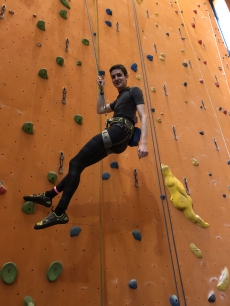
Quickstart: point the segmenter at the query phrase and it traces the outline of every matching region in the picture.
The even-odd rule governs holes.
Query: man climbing
[[[125,151],[133,134],[134,130],[136,110],[137,110],[141,121],[141,130],[142,130],[140,143],[137,152],[139,159],[148,156],[147,139],[147,120],[144,106],[144,102],[142,92],[138,87],[131,88],[127,87],[127,81],[129,76],[126,69],[123,65],[115,65],[110,68],[110,73],[113,84],[117,89],[119,93],[118,97],[114,102],[103,106],[103,98],[105,82],[103,76],[98,76],[97,81],[100,88],[100,92],[97,102],[97,113],[100,114],[114,112],[114,117],[109,119],[108,126],[103,132],[93,137],[79,152],[75,157],[70,160],[69,165],[69,172],[54,188],[41,194],[35,194],[22,197],[26,201],[32,201],[47,207],[51,207],[53,198],[61,192],[63,192],[60,200],[56,208],[46,218],[34,225],[34,229],[43,229],[58,224],[63,224],[68,223],[69,219],[66,213],[67,208],[73,195],[77,189],[80,181],[80,175],[85,168],[98,162],[112,153],[119,154]]]

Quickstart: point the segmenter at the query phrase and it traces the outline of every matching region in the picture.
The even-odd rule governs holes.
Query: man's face
[[[124,76],[124,75],[121,69],[116,69],[111,71],[111,75],[112,81],[114,85],[118,90],[119,91],[123,90],[127,85],[127,83],[128,75]]]

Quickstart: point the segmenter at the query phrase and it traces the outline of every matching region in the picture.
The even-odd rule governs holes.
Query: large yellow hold
[[[205,228],[209,227],[209,224],[205,222],[197,215],[195,213],[193,210],[193,203],[191,198],[186,192],[183,185],[182,184],[172,173],[168,166],[162,164],[161,166],[162,172],[165,178],[165,184],[169,191],[171,195],[170,200],[176,208],[184,212],[185,216],[192,222],[198,225],[203,228]]]
[[[217,285],[217,287],[220,291],[224,291],[228,288],[229,284],[229,272],[227,267],[225,266],[223,271],[222,272],[221,277],[220,275],[219,281]]]

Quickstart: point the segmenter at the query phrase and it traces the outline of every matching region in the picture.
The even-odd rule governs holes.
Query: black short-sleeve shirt
[[[130,120],[133,124],[135,123],[136,111],[136,106],[140,104],[144,104],[143,94],[142,93],[141,89],[138,87],[127,87],[121,91],[118,96],[116,100],[112,103],[110,103],[110,107],[114,112],[114,117],[124,117]]]

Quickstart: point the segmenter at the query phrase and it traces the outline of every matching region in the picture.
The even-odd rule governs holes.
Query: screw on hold
[[[191,69],[192,67],[192,65],[190,60],[188,60],[188,62],[190,66]]]
[[[36,46],[41,47],[42,46],[41,43],[36,43]]]
[[[137,174],[138,176],[137,171],[134,167],[133,171],[134,171],[135,185],[135,187],[138,188],[138,178]]]
[[[180,35],[182,36],[181,30],[182,29],[178,28]]]
[[[60,153],[60,160],[59,173],[62,174],[63,172],[63,165],[64,155],[63,151],[60,151],[59,155]]]
[[[190,192],[188,187],[188,183],[186,178],[184,178],[184,183],[186,188],[186,192],[189,196],[190,194]]]
[[[214,75],[215,78],[217,83],[218,83],[218,80],[216,75]]]
[[[68,52],[69,40],[70,39],[66,38],[66,44],[65,51]]]
[[[3,19],[4,17],[4,13],[6,9],[6,5],[2,5],[0,13],[0,18]]]
[[[172,126],[172,128],[175,140],[177,140],[177,138],[175,126]]]
[[[204,109],[205,111],[206,109],[206,108],[204,104],[204,102],[205,101],[201,100],[202,105]]]
[[[157,53],[157,47],[155,43],[154,44],[154,48],[156,53]]]
[[[66,104],[66,95],[67,91],[66,87],[63,87],[62,94],[63,92],[62,103],[65,104]]]
[[[172,1],[170,0],[170,5],[173,7]]]
[[[149,17],[149,13],[147,9],[146,12],[148,19]]]
[[[116,23],[116,29],[119,33],[119,24],[117,20]]]
[[[219,149],[215,138],[213,138],[217,151],[219,151]]]
[[[196,20],[194,16],[193,18],[195,23],[196,23]]]
[[[165,96],[168,96],[167,89],[166,90],[166,85],[163,85],[164,93],[165,91]]]

